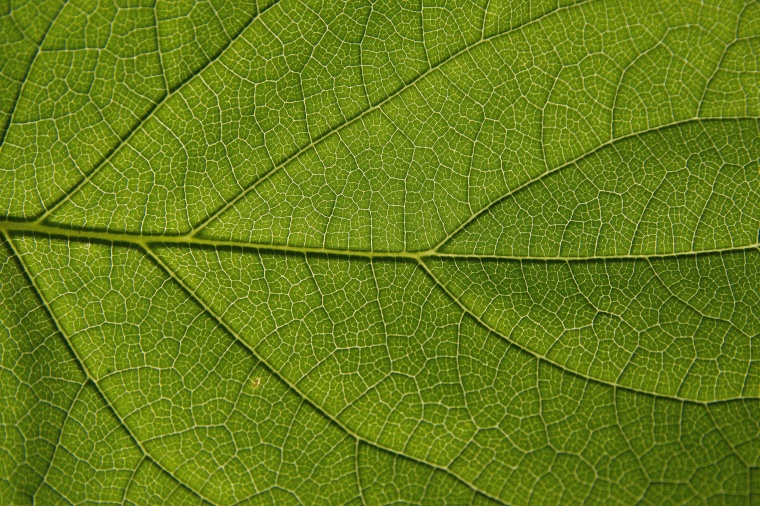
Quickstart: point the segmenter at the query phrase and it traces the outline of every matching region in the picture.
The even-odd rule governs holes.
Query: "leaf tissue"
[[[0,11],[0,504],[257,504],[557,504],[760,504],[760,1],[748,0],[3,0]]]

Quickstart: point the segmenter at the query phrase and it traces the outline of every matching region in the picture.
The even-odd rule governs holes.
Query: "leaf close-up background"
[[[0,504],[558,504],[760,504],[760,3],[755,0],[199,0],[2,0],[0,12]]]

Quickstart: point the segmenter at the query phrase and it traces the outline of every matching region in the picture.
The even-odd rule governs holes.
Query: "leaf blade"
[[[597,1],[532,3],[435,1],[406,4],[395,2],[227,1],[111,4],[74,0],[63,7],[29,73],[0,153],[6,258],[0,263],[1,393],[5,400],[0,484],[16,501],[87,502],[256,504],[527,503],[752,502],[760,453],[760,377],[754,351],[760,331],[758,148],[756,43],[760,10],[754,3]],[[29,58],[10,38],[0,54],[1,72],[17,72]],[[58,138],[40,136],[55,126]]]

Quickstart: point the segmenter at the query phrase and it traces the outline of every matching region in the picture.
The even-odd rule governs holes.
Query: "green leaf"
[[[753,504],[760,500],[760,103],[760,4],[754,0],[335,1],[289,0],[13,0],[0,5],[0,318],[0,504],[634,504]]]

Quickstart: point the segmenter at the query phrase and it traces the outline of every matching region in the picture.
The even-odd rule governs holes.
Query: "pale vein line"
[[[48,34],[50,33],[60,14],[63,10],[68,2],[68,0],[64,0],[59,9],[51,20],[47,29],[38,43],[29,39],[28,35],[17,25],[12,12],[9,15],[17,29],[20,31],[25,38],[36,45],[35,52],[31,60],[21,81],[21,84],[15,98],[6,124],[0,133],[0,147],[4,145],[7,134],[10,129],[15,117],[19,101],[26,86],[27,80],[35,63]]]
[[[559,7],[542,14],[536,18],[499,33],[479,39],[475,43],[468,45],[432,66],[389,95],[352,118],[334,127],[301,148],[270,169],[241,192],[194,227],[192,231],[187,235],[191,237],[199,233],[214,220],[241,200],[249,193],[284,167],[307,151],[314,147],[375,111],[379,109],[441,68],[447,63],[463,55],[492,40],[520,30],[539,22],[549,16],[561,11],[572,9],[596,0],[584,0],[575,4]]]
[[[632,392],[636,394],[685,403],[700,405],[704,406],[740,400],[752,400],[760,398],[750,397],[737,397],[720,399],[712,401],[703,401],[676,396],[641,390],[587,375],[571,369],[549,358],[514,341],[490,325],[459,300],[457,296],[451,292],[445,284],[437,278],[430,268],[421,259],[418,263],[434,284],[438,287],[464,312],[469,315],[479,324],[488,331],[538,360],[557,368],[565,373],[575,376],[589,382],[604,385],[610,388],[623,390]]]
[[[121,503],[122,505],[126,504],[128,493],[129,495],[129,490],[134,482],[135,477],[145,462],[149,458],[147,455],[143,454],[142,458],[135,468],[131,471],[130,477],[122,493]]]
[[[387,453],[403,458],[445,473],[474,492],[482,495],[503,504],[503,501],[465,480],[446,467],[421,460],[413,456],[405,454],[376,442],[370,441],[356,433],[313,401],[277,370],[215,312],[201,297],[156,254],[146,245],[142,245],[143,251],[176,283],[215,321],[228,332],[233,339],[238,342],[274,376],[278,379],[300,398],[346,434],[353,438]]]
[[[365,498],[364,493],[361,477],[360,464],[359,460],[360,452],[360,439],[356,438],[354,461],[356,476],[357,483],[359,494],[360,499],[363,506],[367,506],[367,502]]]
[[[425,264],[425,260],[436,259],[453,259],[480,260],[487,259],[506,260],[498,257],[482,257],[463,255],[430,253],[430,254],[357,252],[316,248],[281,247],[266,245],[253,245],[246,243],[221,243],[196,239],[189,241],[181,237],[160,238],[156,240],[147,240],[143,236],[123,235],[108,233],[91,233],[61,230],[54,227],[46,227],[34,226],[31,230],[27,223],[7,222],[0,224],[0,232],[28,232],[46,235],[51,237],[60,236],[72,239],[132,244],[150,252],[150,245],[200,246],[217,248],[226,247],[263,251],[290,253],[326,255],[363,258],[370,260],[377,258],[383,258],[417,262],[440,288],[467,313],[492,332],[528,353],[561,369],[585,379],[647,395],[701,404],[734,400],[734,398],[728,398],[715,401],[700,401],[639,390],[585,375],[567,368],[545,357],[514,342],[484,322],[461,302],[432,272]],[[709,254],[718,254],[734,252],[758,251],[759,243],[742,247],[734,247],[703,252],[692,252],[667,255],[585,258],[541,258],[521,257],[505,258],[512,261],[583,262],[590,260],[599,261],[611,261],[623,259],[631,259],[649,261],[653,259],[667,258],[694,257]],[[738,397],[735,399],[751,399],[754,397]],[[185,286],[176,275],[172,276]],[[195,293],[186,288],[191,293]]]
[[[579,163],[585,159],[590,157],[607,147],[613,146],[620,142],[645,135],[649,133],[657,132],[691,123],[738,121],[756,121],[760,118],[752,117],[737,116],[728,118],[703,118],[695,117],[684,120],[676,121],[634,132],[608,140],[585,153],[552,169],[547,170],[517,186],[509,190],[475,213],[432,247],[432,251],[437,251],[459,233],[480,217],[502,202],[551,175]]]
[[[746,460],[735,447],[728,438],[725,434],[711,410],[708,405],[706,410],[716,430],[726,444],[737,458],[747,469],[749,471],[750,466]]]
[[[254,15],[247,23],[243,25],[238,33],[210,59],[175,88],[167,93],[149,109],[145,115],[132,127],[127,135],[119,140],[92,170],[78,183],[72,188],[57,202],[35,219],[35,223],[42,223],[54,212],[67,202],[95,177],[108,163],[138,132],[142,131],[142,126],[172,97],[178,94],[185,86],[196,78],[208,67],[224,55],[229,47],[242,36],[245,31],[265,12],[270,8],[278,4],[279,0],[277,0],[269,6]],[[160,47],[156,48],[160,56]]]
[[[44,475],[43,476],[32,497],[35,502],[38,494],[43,488],[47,481],[51,468],[52,470],[55,459],[61,446],[64,433],[64,430],[73,410],[73,409],[81,394],[87,384],[86,378],[80,386],[69,407],[65,414],[65,416],[61,423],[57,441]]]
[[[84,384],[91,383],[101,398],[130,438],[136,445],[143,455],[149,459],[163,472],[184,488],[202,500],[212,503],[209,499],[205,498],[166,469],[147,451],[125,422],[87,367],[83,359],[70,341],[69,337],[60,324],[47,299],[14,243],[9,234],[3,231],[5,238],[27,277],[31,286],[38,296],[58,333],[62,336],[79,367],[86,378]]]

